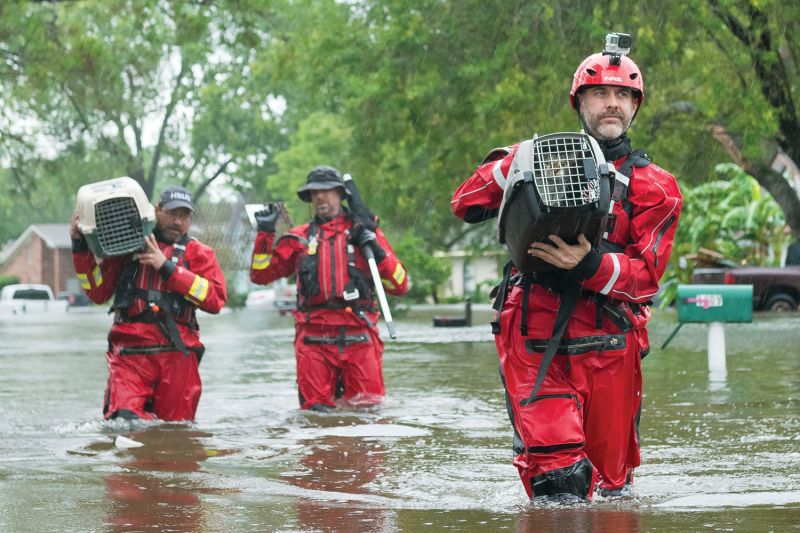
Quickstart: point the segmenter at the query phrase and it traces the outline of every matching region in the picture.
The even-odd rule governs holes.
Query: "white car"
[[[283,313],[294,310],[296,306],[296,301],[297,287],[293,283],[288,285],[272,287],[250,291],[245,301],[245,307],[250,308],[277,310]]]
[[[43,284],[13,284],[4,286],[0,292],[0,315],[20,315],[48,313],[65,313],[69,304],[66,300],[56,300],[50,286]]]

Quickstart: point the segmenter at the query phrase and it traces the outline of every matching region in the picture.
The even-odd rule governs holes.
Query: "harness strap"
[[[545,378],[552,360],[555,355],[566,328],[568,322],[575,308],[580,295],[581,289],[580,285],[574,280],[569,280],[565,289],[562,293],[554,324],[552,335],[548,342],[547,346],[540,362],[535,384],[529,397],[520,401],[520,406],[526,406],[536,400],[536,396]]]
[[[178,350],[187,356],[190,352],[185,345],[178,329],[175,314],[176,310],[180,312],[179,319],[191,329],[198,329],[194,308],[181,296],[169,292],[143,289],[135,286],[135,280],[139,267],[138,262],[133,261],[125,266],[119,280],[115,294],[115,301],[111,308],[115,313],[115,323],[128,322],[155,323],[161,328],[162,332]],[[173,246],[170,260],[174,263],[190,268],[184,257],[187,243],[191,239],[185,234]],[[137,298],[151,305],[149,310],[146,306],[144,311],[135,316],[128,316],[127,310]],[[157,312],[152,308],[155,303],[161,309]],[[153,287],[151,278],[149,287]]]
[[[190,354],[182,339],[179,331],[170,304],[163,306],[163,310],[165,319],[164,324],[170,340],[186,357]]]
[[[595,327],[598,329],[602,329],[603,314],[607,301],[607,296],[599,294],[596,298],[595,312]]]
[[[527,318],[528,319],[530,288],[531,288],[531,280],[530,276],[523,276],[521,283],[522,283],[523,293],[523,299],[521,313],[520,331],[523,336],[527,336],[528,328]]]
[[[632,216],[633,206],[628,198],[630,184],[629,179],[632,174],[632,167],[640,168],[648,165],[650,161],[644,149],[637,149],[630,153],[617,170],[617,173],[622,175],[625,179],[616,179],[614,185],[614,190],[612,194],[612,199],[619,202],[629,217]]]
[[[506,299],[513,264],[512,261],[508,261],[504,267],[502,280],[498,287],[498,292],[492,307],[494,311],[494,319],[490,322],[493,334],[497,336],[500,332],[500,315]]]
[[[339,353],[343,353],[345,348],[350,345],[358,343],[365,343],[370,341],[367,334],[347,335],[346,328],[347,327],[341,326],[338,335],[334,337],[316,336],[304,336],[303,339],[304,344],[331,345],[337,345]]]
[[[357,343],[363,343],[368,341],[368,338],[366,334],[360,334],[358,335],[339,335],[334,337],[304,336],[302,341],[306,344],[315,344],[324,345],[328,344],[332,345],[343,344],[347,345]]]
[[[119,348],[115,348],[113,345],[109,344],[108,351],[113,353],[116,349],[116,353],[122,356],[131,355],[154,355],[166,352],[174,351],[175,346],[171,345],[129,346]],[[196,346],[188,349],[198,357],[198,361],[202,358],[205,348],[201,346]]]

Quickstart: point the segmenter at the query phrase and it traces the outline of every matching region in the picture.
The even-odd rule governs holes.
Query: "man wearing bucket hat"
[[[642,394],[640,359],[649,352],[646,325],[650,316],[648,305],[658,291],[658,283],[668,264],[682,201],[675,177],[650,162],[643,150],[633,150],[626,132],[644,99],[644,84],[640,68],[626,55],[631,38],[624,34],[609,34],[605,51],[585,58],[575,72],[569,98],[586,133],[596,140],[606,160],[615,166],[612,209],[598,245],[594,245],[581,233],[572,245],[556,235],[549,235],[549,242],[533,242],[527,253],[556,268],[549,272],[520,273],[511,263],[496,293],[494,330],[509,415],[514,431],[515,464],[528,496],[534,500],[589,501],[596,487],[604,498],[628,495],[635,468],[640,464],[638,426]],[[454,214],[470,224],[498,215],[519,145],[493,150],[467,181],[456,190],[451,205]],[[559,314],[566,298],[566,287],[574,287],[573,311]]]
[[[372,250],[386,292],[400,297],[408,291],[408,275],[373,217],[358,217],[341,204],[348,194],[339,171],[329,166],[317,166],[308,173],[306,184],[297,191],[299,198],[313,206],[315,214],[310,222],[290,229],[288,233],[277,239],[275,233],[279,210],[270,208],[255,213],[257,233],[249,276],[254,283],[266,285],[280,278],[295,274],[298,288],[295,347],[300,408],[328,412],[335,407],[337,398],[354,405],[378,403],[385,393],[382,371],[383,344],[376,324],[380,316],[367,262],[361,252],[366,246]]]
[[[202,388],[198,366],[204,351],[195,314],[197,308],[210,313],[218,313],[226,301],[225,279],[212,248],[188,236],[194,210],[191,194],[183,187],[171,186],[162,191],[156,210],[156,226],[153,233],[145,238],[145,248],[140,252],[98,260],[89,249],[86,239],[79,229],[77,212],[73,215],[71,227],[73,261],[78,278],[90,299],[97,304],[113,299],[114,322],[108,336],[107,360],[109,375],[104,404],[104,418],[180,420],[194,420]]]

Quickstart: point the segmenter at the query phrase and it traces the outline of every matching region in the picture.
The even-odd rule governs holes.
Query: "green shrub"
[[[0,276],[0,289],[1,289],[7,285],[16,284],[20,282],[18,277],[16,276]]]

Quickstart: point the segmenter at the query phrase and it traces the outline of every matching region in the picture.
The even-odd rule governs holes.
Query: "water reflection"
[[[643,530],[641,512],[621,509],[603,509],[579,505],[573,508],[555,509],[545,509],[537,508],[529,509],[519,515],[516,525],[516,532],[521,533],[554,533],[573,532],[599,533],[614,532],[637,533]]]
[[[383,443],[369,439],[336,435],[323,435],[313,439],[305,439],[298,441],[305,449],[296,470],[280,475],[282,479],[295,486],[312,491],[323,491],[343,494],[342,501],[320,500],[304,497],[298,498],[295,505],[298,519],[303,531],[346,532],[388,531],[392,513],[389,509],[359,505],[356,509],[346,504],[348,494],[368,494],[372,491],[366,486],[375,479],[388,473],[385,461],[387,450]],[[328,420],[321,418],[323,425],[331,425],[339,417],[333,417]]]
[[[141,448],[131,448],[122,452],[126,459],[121,466],[125,471],[105,476],[105,493],[111,504],[108,522],[113,531],[139,531],[144,530],[167,531],[202,531],[203,519],[198,489],[182,474],[199,471],[201,461],[222,452],[206,449],[200,439],[212,436],[206,433],[182,428],[154,427],[130,433],[128,437],[143,444]]]

